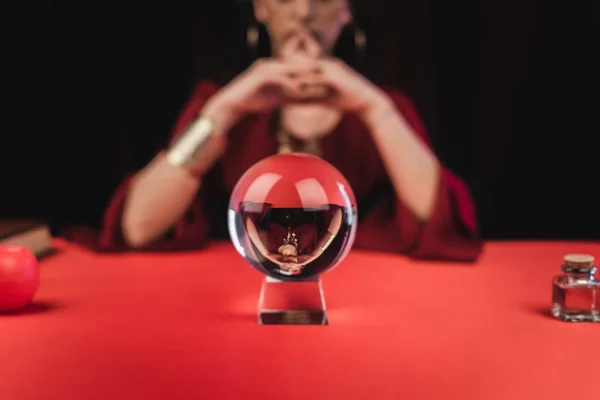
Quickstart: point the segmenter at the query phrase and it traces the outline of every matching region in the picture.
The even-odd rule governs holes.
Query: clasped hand
[[[277,58],[260,59],[226,86],[211,99],[204,110],[208,117],[217,121],[222,130],[226,130],[243,115],[268,111],[290,104],[304,103],[319,104],[361,115],[367,111],[381,95],[377,87],[340,60],[329,57],[323,57],[321,47],[307,32],[299,32],[286,42]]]

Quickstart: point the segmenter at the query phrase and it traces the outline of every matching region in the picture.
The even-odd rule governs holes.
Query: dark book
[[[54,249],[52,242],[52,238],[49,226],[42,222],[37,220],[7,219],[0,219],[0,244],[9,244],[22,246],[28,248],[39,258],[41,258],[52,253]]]

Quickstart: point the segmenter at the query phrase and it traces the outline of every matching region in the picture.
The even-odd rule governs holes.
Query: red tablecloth
[[[586,252],[600,256],[600,244],[548,243],[488,243],[482,260],[475,265],[416,262],[399,256],[353,251],[344,263],[323,278],[330,326],[259,326],[255,315],[262,276],[245,264],[229,243],[216,244],[199,253],[99,255],[59,242],[62,252],[42,262],[41,286],[32,306],[25,313],[0,316],[0,400],[45,399],[395,399],[598,399],[600,324],[569,324],[550,319],[551,277],[557,272],[565,252]]]

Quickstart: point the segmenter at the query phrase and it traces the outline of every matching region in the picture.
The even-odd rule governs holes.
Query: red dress
[[[475,212],[471,197],[465,184],[448,170],[444,169],[439,183],[435,209],[427,223],[421,223],[401,202],[396,195],[378,151],[365,124],[352,114],[346,114],[322,143],[322,158],[333,165],[346,177],[354,192],[358,203],[359,221],[354,248],[400,253],[416,258],[445,260],[474,261],[481,252],[482,242],[477,234]],[[171,232],[148,248],[150,250],[173,250],[198,249],[215,236],[214,231],[226,232],[226,212],[229,196],[238,180],[246,170],[261,159],[277,153],[278,145],[270,116],[266,113],[246,117],[231,130],[229,142],[226,152],[205,177],[196,200],[186,216],[176,223]],[[99,251],[112,251],[127,250],[120,226],[123,205],[132,176],[129,176],[116,191],[106,211],[101,232],[92,236],[73,231],[64,235],[69,239],[91,246]],[[197,116],[208,98],[217,92],[218,87],[210,82],[201,82],[180,116],[171,135],[171,141]],[[394,90],[385,90],[402,114],[424,141],[429,144],[429,140],[417,113],[409,100]]]

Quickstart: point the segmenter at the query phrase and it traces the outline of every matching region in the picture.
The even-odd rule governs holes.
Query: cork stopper
[[[594,260],[593,256],[585,254],[567,254],[564,258],[565,265],[573,269],[580,270],[585,269],[589,269],[593,267]]]

